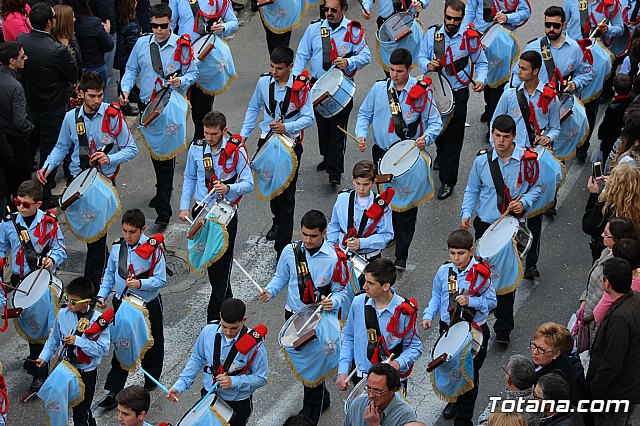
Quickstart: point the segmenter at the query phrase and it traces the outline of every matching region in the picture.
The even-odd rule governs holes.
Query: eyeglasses
[[[501,366],[501,367],[505,373],[505,374],[509,375],[508,371],[507,370],[504,366]]]
[[[24,208],[29,208],[34,205],[38,203],[39,201],[30,202],[26,201],[22,201],[20,200],[16,197],[15,199],[14,197],[14,204],[17,208],[18,207],[24,206]]]
[[[613,236],[610,234],[602,232],[604,233],[602,235],[603,239],[609,239],[607,238],[613,239]]]
[[[27,58],[27,55],[25,54],[24,54],[11,58],[14,59],[21,59],[23,60]]]
[[[552,22],[545,22],[545,27],[548,28],[560,29],[562,27],[562,23]]]
[[[383,395],[388,392],[391,391],[390,389],[386,390],[381,390],[369,387],[370,386],[366,385],[364,387],[364,391],[367,393],[372,393],[379,396]]]
[[[77,300],[69,299],[69,297],[67,293],[64,293],[63,296],[64,301],[72,306],[83,303],[91,302],[92,299],[91,298],[87,299]]]
[[[537,400],[542,400],[542,397],[537,395],[536,396],[535,390],[532,394],[532,397]]]
[[[459,22],[462,21],[463,17],[453,17],[446,14],[444,16],[445,20],[450,20],[455,22]]]
[[[169,27],[169,23],[151,23],[152,30],[153,29],[166,29]]]
[[[322,6],[322,11],[326,13],[326,12],[330,11],[334,13],[336,13],[340,10],[337,8],[331,8],[324,6]]]
[[[544,355],[552,351],[544,349],[537,345],[532,341],[530,343],[530,347],[532,351],[535,351],[541,355]]]

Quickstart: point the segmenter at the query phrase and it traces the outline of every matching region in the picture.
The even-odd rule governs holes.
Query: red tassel
[[[588,62],[589,64],[593,65],[594,60],[593,55],[590,48],[588,48],[592,45],[593,41],[592,40],[587,38],[587,39],[578,40],[578,43],[583,53],[583,60]]]

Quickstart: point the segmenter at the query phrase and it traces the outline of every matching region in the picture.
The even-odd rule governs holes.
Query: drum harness
[[[584,39],[577,41],[583,52],[583,60],[593,64],[594,60],[591,48],[594,42],[589,33],[592,29],[592,25],[598,26],[598,23],[595,19],[593,13],[589,11],[589,6],[587,0],[580,0],[578,3],[581,33]],[[613,18],[618,12],[620,8],[620,2],[613,0],[609,6],[605,5],[606,0],[601,0],[596,8],[596,13],[602,13],[608,21]],[[612,6],[614,6],[614,10],[608,13],[607,8]]]
[[[24,279],[24,261],[26,260],[30,270],[33,271],[37,269],[41,259],[47,256],[51,248],[49,241],[52,237],[57,239],[58,222],[54,212],[50,211],[45,212],[42,221],[37,226],[34,232],[34,236],[38,238],[37,243],[41,245],[47,243],[39,254],[35,249],[28,232],[28,229],[17,223],[15,216],[19,213],[12,213],[8,210],[8,217],[11,221],[18,236],[20,243],[20,247],[16,254],[16,262],[20,267],[20,277]],[[46,225],[52,224],[51,230],[46,233]]]
[[[426,105],[426,100],[422,108],[411,106],[411,109],[418,113],[418,118],[413,122],[407,125],[404,119],[400,102],[395,88],[391,87],[391,80],[387,78],[387,94],[392,117],[391,118],[389,126],[389,133],[394,132],[400,140],[403,140],[411,138],[416,134],[419,125],[421,128],[422,114]],[[407,102],[409,99],[407,96]]]
[[[242,144],[239,135],[231,135],[222,151],[218,160],[218,165],[220,165],[225,173],[230,173],[235,170],[238,162],[238,158],[241,152],[245,159],[245,166],[241,169],[239,173],[235,173],[233,176],[226,180],[220,181],[215,172],[213,165],[213,158],[211,152],[207,153],[205,151],[208,145],[205,140],[202,144],[203,165],[205,170],[204,179],[204,183],[208,191],[212,190],[215,183],[218,182],[228,185],[235,183],[238,179],[238,177],[249,163],[248,156],[245,149],[244,151],[241,150]],[[242,198],[242,194],[234,201],[229,203],[236,206]],[[228,168],[226,164],[229,158],[233,158],[232,165]]]
[[[520,89],[516,89],[516,96],[521,114],[525,122],[525,125],[530,146],[535,146],[535,137],[542,134],[536,118],[534,105],[530,100],[528,101],[524,92],[525,88],[524,87]],[[537,106],[541,108],[543,113],[546,114],[550,103],[556,95],[554,90],[546,84],[544,90],[540,95]]]
[[[475,63],[471,60],[470,74],[466,72],[466,68],[470,60],[470,54],[475,53],[482,48],[479,35],[471,23],[469,27],[464,31],[463,38],[461,43],[460,50],[467,50],[469,54],[454,61],[451,46],[445,47],[445,41],[444,36],[440,31],[443,25],[435,25],[434,33],[433,50],[435,58],[439,61],[440,65],[448,75],[455,76],[459,83],[465,86],[472,82],[471,74],[473,75],[475,67]],[[467,81],[462,80],[458,74],[458,69],[466,74],[468,79]],[[471,40],[477,40],[473,44]],[[443,78],[440,73],[440,78]]]
[[[322,45],[322,68],[326,73],[333,65],[333,61],[339,56],[346,59],[358,54],[360,51],[354,53],[352,49],[344,55],[339,55],[335,41],[331,36],[331,30],[321,25],[319,26]],[[360,43],[364,36],[364,30],[359,21],[352,20],[347,26],[346,34],[343,41],[350,43],[352,47]],[[354,35],[353,28],[360,28],[357,36]],[[357,71],[357,70],[347,76],[353,77]],[[366,41],[365,43],[360,50],[366,46]],[[340,71],[344,73],[344,69]],[[315,82],[313,78],[311,82]]]
[[[235,343],[229,351],[225,360],[224,364],[220,364],[221,352],[222,334],[217,332],[215,336],[213,358],[213,366],[205,365],[203,369],[204,373],[212,375],[214,384],[216,375],[224,374],[228,376],[236,376],[246,374],[255,359],[258,352],[257,346],[263,341],[263,335],[266,334],[266,331],[262,334],[256,329],[262,327],[259,325],[248,333],[247,325],[243,325],[238,335]],[[244,367],[237,369],[233,371],[229,371],[239,351],[246,355],[254,346],[256,348]],[[252,347],[239,349],[239,345],[245,340],[254,340],[249,344]],[[248,334],[250,339],[243,338]],[[218,322],[218,331],[220,326]]]
[[[304,242],[298,241],[294,243],[291,243],[294,255],[296,266],[297,279],[300,299],[306,305],[312,304],[318,302],[320,296],[326,296],[331,293],[331,286],[329,285],[317,288],[319,295],[316,299],[315,292],[316,288],[313,282],[305,253],[302,248]]]
[[[492,161],[493,148],[485,151],[481,151],[479,155],[486,154],[489,167],[497,198],[497,208],[503,214],[507,209],[508,205],[512,200],[510,192],[508,187],[505,183],[498,162],[501,158],[499,157]],[[524,179],[527,183],[527,188],[523,193],[527,193],[531,185],[537,181],[539,174],[539,167],[537,159],[537,153],[532,149],[526,146],[525,153],[520,160],[521,165],[518,179],[518,183],[522,184],[523,178],[523,167],[524,169]],[[515,217],[521,217],[527,214],[524,210],[520,215]]]

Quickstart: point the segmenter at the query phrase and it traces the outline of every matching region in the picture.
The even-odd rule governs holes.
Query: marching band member
[[[352,180],[354,189],[342,191],[338,196],[333,208],[330,222],[327,229],[327,241],[332,244],[357,253],[369,261],[381,257],[381,251],[393,238],[393,231],[391,210],[389,206],[390,194],[377,195],[372,191],[376,174],[375,166],[371,161],[362,160],[354,165]]]
[[[167,395],[168,400],[175,403],[186,389],[190,388],[199,372],[204,368],[201,393],[203,398],[214,384],[218,383],[217,395],[233,409],[234,413],[230,423],[231,426],[246,426],[252,411],[252,395],[258,389],[268,383],[268,362],[263,340],[267,332],[267,327],[261,324],[250,330],[245,324],[247,320],[245,303],[239,299],[228,298],[220,306],[220,321],[205,326],[199,335],[190,358],[179,377]]]
[[[114,241],[97,299],[99,308],[106,308],[106,298],[114,289],[113,304],[114,312],[118,310],[124,297],[131,293],[145,300],[154,344],[146,352],[141,366],[154,377],[159,380],[162,371],[164,355],[163,306],[160,291],[166,284],[166,271],[164,251],[161,247],[165,237],[160,233],[148,238],[145,234],[145,215],[138,209],[132,209],[125,212],[122,217],[122,237]],[[109,410],[117,407],[116,395],[125,387],[128,372],[122,368],[114,352],[110,368],[104,387],[108,392],[107,396],[99,403],[99,407]],[[145,389],[154,390],[157,385],[145,376]]]
[[[399,371],[400,376],[405,379],[409,376],[415,363],[422,353],[422,344],[416,330],[417,304],[414,298],[407,299],[399,295],[392,289],[397,277],[396,268],[389,259],[375,259],[365,267],[365,283],[363,287],[365,294],[359,294],[354,298],[344,330],[336,383],[338,389],[343,391],[348,389],[347,376],[355,364],[358,368],[353,380],[356,385],[375,363],[386,362]],[[403,386],[406,392],[406,379]],[[387,360],[393,355],[393,360]]]
[[[150,395],[148,390],[142,386],[132,385],[121,390],[116,397],[118,411],[118,421],[121,426],[152,426],[145,421],[149,412],[150,404]]]
[[[488,67],[487,59],[479,39],[479,34],[471,27],[462,27],[461,23],[465,14],[465,3],[461,0],[447,0],[445,4],[444,24],[430,28],[423,39],[418,62],[423,72],[437,71],[451,84],[455,103],[453,114],[447,127],[436,139],[437,155],[433,169],[438,169],[441,186],[438,192],[438,199],[444,200],[450,196],[457,182],[460,157],[464,138],[469,92],[468,85],[472,84],[473,92],[484,91]],[[473,81],[474,68],[476,75]]]
[[[324,240],[326,235],[327,221],[323,213],[317,210],[310,210],[302,217],[301,224],[302,241],[293,242],[287,245],[283,250],[277,265],[276,273],[259,297],[265,303],[276,297],[286,286],[287,300],[285,307],[285,320],[289,319],[293,314],[308,304],[319,303],[325,310],[338,312],[347,295],[342,285],[333,279],[335,269],[338,259],[334,247]],[[309,417],[317,424],[322,411],[326,410],[330,404],[330,395],[323,383],[316,387],[304,387],[303,409],[299,412]]]
[[[341,70],[346,76],[353,78],[357,71],[368,65],[371,61],[370,51],[365,38],[364,29],[359,21],[347,19],[344,14],[348,8],[347,0],[326,0],[322,7],[326,14],[326,19],[320,19],[312,22],[306,30],[299,44],[292,73],[297,76],[304,71],[305,66],[309,63],[311,68],[312,83],[321,77],[333,66]],[[331,184],[339,185],[341,176],[344,171],[344,155],[346,148],[346,135],[336,127],[347,129],[348,121],[353,105],[352,99],[347,106],[334,116],[327,118],[315,112],[320,150],[323,160],[315,169],[319,171],[327,170]]]
[[[223,197],[233,205],[237,205],[243,196],[253,191],[254,186],[251,171],[248,162],[248,154],[245,146],[241,144],[238,136],[227,137],[227,124],[225,115],[218,111],[211,111],[203,118],[204,139],[195,140],[191,145],[185,167],[179,218],[185,222],[191,213],[195,220],[200,208],[195,207],[204,200],[210,191],[215,191],[215,196],[207,198],[206,202],[210,207],[215,204],[217,197]],[[206,269],[212,289],[207,310],[207,321],[219,320],[220,306],[224,300],[233,296],[230,281],[231,266],[238,223],[238,211],[226,227],[229,237],[229,244],[223,256]],[[189,211],[192,195],[197,203],[193,210]]]
[[[37,182],[31,180],[20,183],[14,203],[19,212],[11,214],[12,218],[6,218],[0,225],[0,272],[6,264],[6,255],[9,248],[12,254],[10,282],[12,286],[18,287],[21,281],[31,272],[41,266],[53,272],[67,259],[67,253],[65,247],[65,241],[54,210],[45,211],[39,210],[42,204],[43,192],[42,186]],[[53,320],[54,304],[58,301],[51,301],[49,310],[44,309],[44,315],[29,315],[31,321],[27,322],[18,321],[18,324],[28,339],[29,347],[29,353],[23,367],[33,378],[28,391],[21,397],[21,401],[26,401],[39,390],[48,374],[48,369],[36,367],[33,361],[38,357],[44,346],[44,342],[53,324]],[[23,240],[23,231],[25,231],[29,239]]]
[[[87,72],[81,77],[78,88],[84,99],[82,106],[77,107],[66,113],[57,143],[41,169],[37,173],[38,180],[44,185],[49,175],[64,159],[72,148],[70,170],[75,177],[88,168],[96,165],[101,172],[113,182],[119,170],[120,165],[134,159],[138,152],[137,147],[124,118],[117,105],[102,102],[104,97],[104,84],[99,74],[95,72]],[[106,265],[108,254],[106,245],[107,233],[105,228],[104,235],[95,242],[87,243],[87,251],[84,277],[89,278],[96,289]],[[100,151],[114,142],[114,147],[108,152]],[[95,209],[101,209],[99,205]]]
[[[434,277],[432,288],[432,295],[428,305],[424,311],[422,325],[424,329],[431,330],[433,320],[440,313],[439,331],[442,336],[449,329],[449,325],[462,320],[469,322],[483,333],[483,343],[473,359],[474,379],[473,388],[459,395],[455,403],[448,403],[443,412],[443,418],[448,419],[456,418],[454,424],[465,424],[472,425],[473,412],[478,393],[479,377],[479,371],[485,360],[490,333],[486,320],[490,311],[496,307],[496,294],[490,280],[491,272],[486,264],[478,262],[474,257],[474,238],[468,231],[459,229],[452,232],[447,240],[449,259],[439,268]],[[456,314],[451,322],[451,310]]]
[[[515,141],[516,145],[521,147],[525,146],[532,147],[538,145],[553,148],[553,141],[560,135],[560,112],[559,103],[555,95],[555,90],[541,82],[537,75],[542,67],[542,56],[536,51],[526,51],[520,55],[518,70],[518,78],[522,82],[518,88],[506,88],[501,97],[495,110],[494,117],[505,114],[515,119],[517,131]],[[532,245],[527,254],[524,278],[532,279],[540,276],[537,266],[542,228],[542,216],[539,214],[529,218],[527,224],[533,235]]]
[[[404,1],[380,0],[378,15],[376,22],[378,30],[386,20],[393,14],[406,11],[409,5],[408,9],[412,11],[416,17],[419,12],[430,4],[430,0],[411,0],[411,2]],[[362,8],[362,15],[365,20],[370,20],[373,6],[375,0],[364,0],[361,2]]]
[[[119,102],[123,105],[127,105],[129,101],[129,93],[132,87],[138,82],[140,89],[140,98],[143,104],[140,109],[141,115],[154,94],[158,84],[162,86],[166,84],[170,85],[179,93],[185,95],[188,89],[195,81],[198,75],[198,70],[191,60],[186,60],[183,51],[192,48],[187,38],[177,36],[171,32],[172,12],[168,5],[161,3],[153,6],[150,10],[153,34],[140,37],[137,41],[129,57],[121,84],[122,93],[119,97]],[[155,223],[162,226],[167,226],[172,215],[170,200],[173,187],[173,179],[175,167],[175,157],[168,160],[157,160],[152,157],[152,162],[156,176],[156,194],[148,206],[155,208],[158,216]]]
[[[542,193],[541,181],[530,175],[531,163],[538,163],[534,152],[527,151],[515,144],[516,126],[514,119],[507,115],[500,115],[493,120],[492,135],[495,149],[479,151],[471,169],[462,204],[461,228],[466,230],[470,228],[472,215],[476,213],[473,223],[476,240],[480,239],[486,230],[507,210],[518,216],[523,215]],[[514,329],[513,308],[515,290],[497,297],[497,307],[494,312],[496,319],[494,326],[497,342],[508,343],[510,332]],[[514,201],[521,194],[521,201]],[[529,157],[533,154],[535,161]]]
[[[422,150],[432,144],[442,129],[442,120],[425,81],[419,82],[409,74],[413,60],[411,54],[408,50],[400,48],[394,51],[391,56],[390,78],[376,82],[367,95],[359,110],[356,128],[356,135],[359,141],[358,146],[362,153],[366,150],[365,142],[369,127],[373,124],[374,144],[372,148],[373,161],[377,164],[389,147],[397,141],[416,138],[415,146]],[[395,256],[395,266],[401,270],[405,270],[409,247],[415,230],[417,214],[417,206],[405,212],[392,212],[394,233],[396,241]],[[422,93],[418,98],[413,92]]]
[[[259,123],[260,137],[258,144],[258,150],[262,147],[270,136],[274,133],[279,134],[288,133],[296,139],[296,144],[294,150],[298,160],[298,166],[295,171],[295,175],[287,188],[279,195],[270,201],[270,205],[273,216],[273,224],[266,236],[267,240],[274,240],[274,247],[279,257],[284,247],[290,243],[293,233],[293,217],[295,206],[295,196],[299,165],[303,149],[302,142],[303,136],[302,131],[314,123],[313,109],[306,76],[302,75],[298,76],[292,73],[294,53],[289,47],[278,47],[271,52],[270,59],[271,73],[262,74],[258,81],[248,107],[240,134],[244,143],[255,127],[256,120],[260,112],[264,109],[264,119]]]

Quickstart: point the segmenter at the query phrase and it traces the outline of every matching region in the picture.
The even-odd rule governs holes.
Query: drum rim
[[[491,232],[491,236],[492,235],[500,235],[497,230],[493,231],[490,230],[495,222],[492,223],[485,233],[478,241],[476,245],[476,249],[477,255],[483,258],[487,258],[496,255],[504,246],[504,244],[498,248],[498,250],[493,253],[489,254],[481,254],[481,244],[483,239],[487,234],[487,232]],[[508,241],[512,240],[516,234],[519,227],[519,220],[512,216],[505,216],[502,220],[498,227],[503,223],[508,223],[513,222],[515,225],[514,231],[509,237]]]
[[[379,43],[384,44],[392,43],[399,44],[393,39],[386,41],[381,40],[380,35],[380,31],[384,28],[387,23],[389,23],[392,18],[397,15],[403,15],[406,13],[403,11],[391,14],[382,24],[376,32],[376,39]],[[418,17],[411,12],[408,12],[407,15],[412,17],[411,24],[411,32],[413,32],[413,27],[418,21]]]
[[[90,175],[93,174],[93,177],[87,179],[89,183],[84,191],[80,193],[80,197],[81,196],[86,193],[88,189],[92,186],[98,176],[99,170],[95,167],[91,167],[82,171],[71,181],[69,185],[64,191],[62,195],[60,201],[62,205],[73,196],[81,188],[73,188],[73,183],[78,180],[79,180],[81,184],[83,179],[84,181],[85,173],[87,173]],[[77,190],[71,192],[72,188]],[[68,195],[65,199],[65,197],[68,193]]]
[[[205,404],[207,403],[202,404],[202,407],[206,407],[209,408],[214,404],[216,399],[219,396],[215,393],[212,393],[209,395],[201,398],[194,404],[189,409],[178,422],[176,426],[180,426],[187,416],[191,414],[195,415],[195,413],[192,413],[193,409],[204,399],[207,399],[212,398],[212,400],[211,404]]]
[[[455,106],[455,101],[453,89],[448,79],[441,73],[437,71],[428,71],[421,77],[430,77],[430,75],[442,76],[442,79],[438,78],[437,81],[440,82],[445,82],[451,95],[450,107],[443,111],[438,104],[437,99],[435,95],[436,91],[432,89],[433,95],[433,99],[438,109],[442,116],[450,114],[454,110]],[[436,80],[432,78],[432,82]]]
[[[50,271],[44,268],[41,273],[45,272],[49,274],[49,280],[46,286],[35,300],[28,307],[20,306],[24,309],[27,309],[32,306],[39,301],[42,296],[46,291],[52,284],[60,293],[63,289],[63,285],[62,280],[57,277]],[[24,295],[18,291],[14,291],[11,297],[11,303],[14,308],[16,308],[15,301],[16,297],[28,297],[32,295]],[[34,270],[28,274],[19,284],[17,287],[21,290],[26,290],[21,288],[21,284],[25,282],[26,278],[34,274],[38,274],[40,270]],[[32,292],[36,289],[35,283]],[[40,276],[39,279],[43,279]]]
[[[389,153],[391,149],[395,146],[400,144],[403,142],[408,141],[415,142],[415,139],[404,139],[395,142],[390,146],[380,160],[379,168],[381,173],[386,174],[391,172],[384,172],[382,169],[382,165],[385,157],[387,153]],[[407,170],[400,174],[396,175],[394,174],[395,178],[402,176],[408,172],[417,163],[421,156],[420,153],[427,153],[424,151],[418,150],[415,160]],[[406,158],[410,155],[406,155],[408,156],[404,158]]]
[[[140,118],[141,123],[145,121],[148,116],[156,109],[151,108],[152,102],[156,102],[156,99],[158,100],[158,103],[161,98],[165,104],[164,108],[158,112],[161,114],[167,106],[170,101],[172,96],[173,90],[170,85],[166,85],[161,90],[165,90],[168,92],[164,96],[156,94],[156,98],[148,103]],[[166,97],[166,102],[165,100]]]
[[[323,75],[318,78],[315,83],[311,90],[312,94],[312,103],[325,93],[329,94],[329,96],[333,96],[340,88],[345,76],[344,73],[335,67],[331,67],[330,69],[326,71]],[[323,81],[325,77],[329,76],[330,73],[337,73],[339,74],[338,79],[338,83],[333,91],[329,92],[326,90],[318,96],[314,98],[313,93],[315,88]],[[319,92],[321,88],[319,86],[318,90],[314,91]]]
[[[306,309],[310,311],[312,315],[317,308],[322,305],[315,303],[306,305],[295,312],[285,322],[281,328],[278,337],[278,342],[282,348],[290,348],[294,346],[284,345],[282,342],[282,338],[284,334],[285,330],[288,330],[294,319],[298,316],[300,312]],[[322,311],[318,322],[322,319]]]
[[[448,333],[442,333],[438,338],[434,344],[431,351],[431,355],[432,359],[436,358],[434,355],[437,348],[441,340]],[[468,327],[467,336],[471,331],[472,324],[468,322],[463,320],[452,325],[448,332],[450,332],[456,328],[462,328],[460,327],[456,327],[460,324],[467,324]],[[464,341],[463,340],[463,345],[460,346],[456,351],[456,353],[451,354],[447,354],[449,358],[447,360],[454,356],[464,345]],[[466,340],[466,336],[465,338],[464,340]]]

